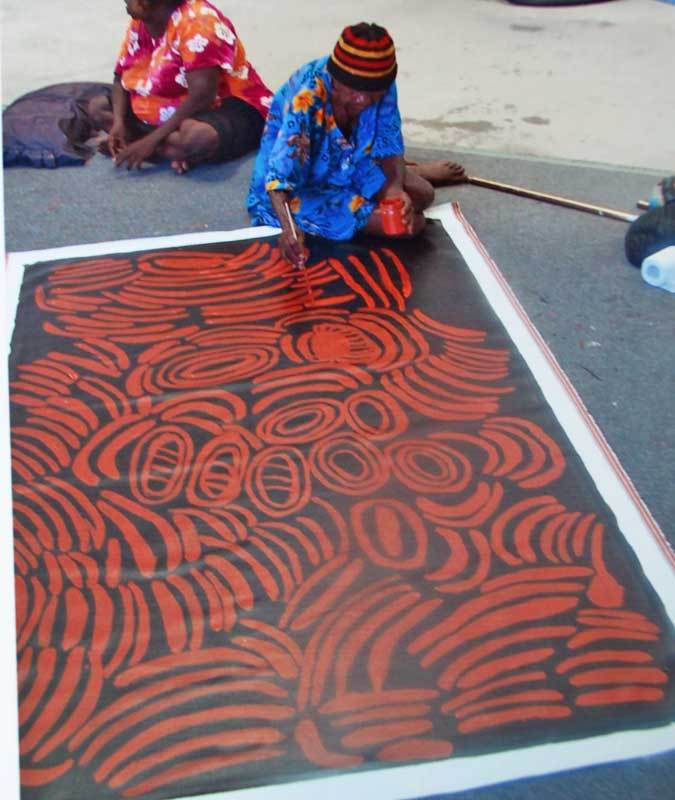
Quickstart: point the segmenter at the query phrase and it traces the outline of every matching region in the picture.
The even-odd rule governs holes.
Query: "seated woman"
[[[150,159],[169,159],[179,174],[200,161],[224,161],[240,157],[258,146],[272,96],[246,57],[245,51],[230,21],[207,0],[126,0],[127,12],[131,17],[116,65],[111,104],[102,97],[90,102],[89,110],[100,128],[109,132],[107,146],[117,165],[133,168]]]
[[[311,62],[298,69],[274,97],[256,161],[248,198],[248,209],[254,224],[280,226],[282,230],[279,242],[284,257],[298,265],[304,261],[304,232],[330,239],[351,239],[357,231],[386,236],[379,202],[397,196],[403,201],[403,220],[408,237],[417,235],[425,225],[423,211],[434,201],[433,185],[462,182],[466,176],[461,165],[445,162],[416,165],[406,164],[395,81],[397,67],[394,43],[385,29],[375,24],[361,23],[345,28],[331,55]],[[289,207],[295,222],[290,220]]]

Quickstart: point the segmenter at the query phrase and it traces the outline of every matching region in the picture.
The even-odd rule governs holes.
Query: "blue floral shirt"
[[[297,224],[305,231],[331,239],[350,239],[368,220],[376,204],[373,199],[386,180],[378,161],[391,156],[402,156],[404,151],[395,83],[379,101],[362,111],[350,139],[345,137],[336,123],[331,102],[332,77],[326,68],[327,56],[302,66],[278,91],[272,102],[255,165],[247,205],[254,225],[279,225],[267,193],[271,190],[287,190],[291,196],[290,206]]]

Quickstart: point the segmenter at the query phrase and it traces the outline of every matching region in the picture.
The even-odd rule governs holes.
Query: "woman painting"
[[[239,157],[258,146],[272,95],[248,60],[231,22],[207,0],[125,0],[130,20],[116,65],[111,108],[109,103],[90,103],[90,112],[101,120],[101,127],[109,132],[107,146],[117,165],[140,168],[143,162],[152,159],[169,159],[178,173],[201,161],[224,161]]]
[[[433,185],[464,181],[463,167],[446,161],[420,165],[406,165],[395,81],[397,67],[394,43],[385,29],[375,24],[360,23],[344,29],[331,55],[311,62],[300,68],[274,96],[256,162],[247,204],[253,223],[281,226],[280,247],[286,259],[296,264],[303,263],[304,232],[332,239],[351,239],[357,231],[385,236],[380,202],[395,197],[401,199],[405,236],[417,235],[425,225],[423,212],[434,200]]]

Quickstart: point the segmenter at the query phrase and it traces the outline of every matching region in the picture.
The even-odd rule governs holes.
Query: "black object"
[[[22,96],[8,106],[3,113],[3,166],[19,165],[50,168],[84,164],[95,152],[93,147],[86,145],[94,131],[87,109],[89,99],[100,94],[110,96],[112,88],[111,84],[87,82],[57,84],[45,87]]]
[[[650,255],[666,247],[675,245],[675,176],[662,179],[661,188],[665,205],[649,210],[639,217],[630,225],[625,238],[625,251],[628,259],[635,267],[640,267],[643,260]]]

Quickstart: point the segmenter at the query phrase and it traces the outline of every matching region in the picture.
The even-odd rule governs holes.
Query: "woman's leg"
[[[192,166],[203,161],[222,162],[238,158],[258,147],[264,125],[263,117],[256,109],[238,98],[230,97],[223,101],[219,108],[198,114],[182,123],[179,129],[169,136],[161,149],[160,154],[171,161],[174,168],[179,173],[184,172]]]
[[[406,169],[423,178],[434,186],[444,186],[454,184],[466,182],[466,173],[464,169],[460,164],[449,161],[433,161],[420,163],[406,162]]]
[[[187,119],[180,125],[179,129],[170,134],[158,152],[161,157],[170,160],[174,169],[179,173],[185,172],[192,166],[202,161],[213,160],[218,151],[220,141],[218,133],[214,127],[208,123],[193,119]]]

